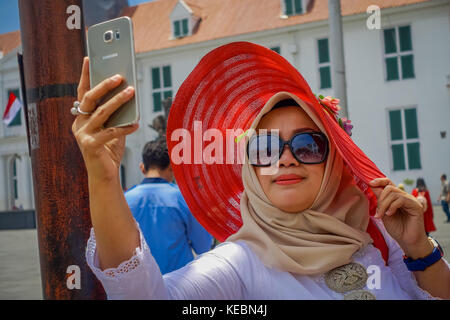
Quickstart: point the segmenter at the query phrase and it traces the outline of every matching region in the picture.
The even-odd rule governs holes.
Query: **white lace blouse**
[[[91,235],[88,241],[86,253],[87,263],[102,284],[109,299],[183,299],[198,300],[231,299],[235,300],[296,299],[343,299],[343,294],[335,292],[326,285],[324,275],[314,276],[303,276],[266,267],[245,242],[224,242],[212,250],[199,256],[185,267],[162,276],[158,266],[142,234],[140,247],[136,248],[135,255],[115,268],[107,269],[103,271],[99,269],[94,230],[91,228]],[[407,270],[402,257],[403,252],[398,245],[387,233],[382,224],[377,221],[389,248],[389,259],[387,267],[378,249],[370,245],[354,254],[353,261],[364,266],[369,274],[369,278],[364,289],[371,293],[378,299],[434,299],[418,286],[413,274]]]

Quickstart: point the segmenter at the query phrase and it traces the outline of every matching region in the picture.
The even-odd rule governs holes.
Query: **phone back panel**
[[[104,127],[116,127],[130,125],[139,121],[139,108],[137,87],[135,63],[134,43],[131,18],[126,17],[122,17],[115,19],[91,26],[88,30],[88,53],[90,61],[90,84],[92,88],[107,78],[117,74],[122,75],[126,80],[118,87],[103,98],[101,103],[106,101],[130,85],[135,88],[135,94],[134,98],[123,105],[116,111],[111,116],[105,124]],[[105,41],[105,33],[113,32],[111,41]]]

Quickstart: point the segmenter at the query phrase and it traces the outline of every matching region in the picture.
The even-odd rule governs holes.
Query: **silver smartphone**
[[[134,98],[126,103],[113,113],[104,125],[106,127],[120,127],[130,125],[138,122],[140,117],[136,76],[134,42],[132,24],[130,17],[121,17],[116,19],[111,20],[94,25],[89,28],[87,34],[87,44],[89,60],[90,86],[92,88],[104,80],[116,74],[122,75],[126,80],[118,87],[105,96],[100,103],[105,102],[128,86],[133,86],[135,90]]]

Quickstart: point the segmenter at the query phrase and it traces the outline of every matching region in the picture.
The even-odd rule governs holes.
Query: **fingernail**
[[[384,213],[389,216],[390,214],[391,216],[391,212],[388,210]]]
[[[120,80],[121,76],[118,74],[114,76],[113,75],[112,80],[116,82],[116,81]]]
[[[134,88],[131,86],[130,86],[125,89],[125,93],[130,94],[134,91]]]

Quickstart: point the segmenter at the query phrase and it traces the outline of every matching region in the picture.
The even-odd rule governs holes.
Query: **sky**
[[[20,29],[19,12],[18,7],[18,0],[0,0],[0,34],[13,31]],[[128,0],[129,6],[133,6],[140,3],[152,1],[154,0]],[[90,1],[96,1],[92,0]]]

